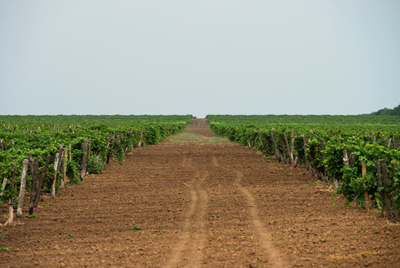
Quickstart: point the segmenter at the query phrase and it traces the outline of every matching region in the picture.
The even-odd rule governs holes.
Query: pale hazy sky
[[[394,0],[208,0],[107,0],[67,0],[63,1],[49,0],[22,1],[0,0],[0,114],[191,114],[201,117],[207,114],[354,114],[369,113],[384,107],[392,108],[400,103],[400,0]]]

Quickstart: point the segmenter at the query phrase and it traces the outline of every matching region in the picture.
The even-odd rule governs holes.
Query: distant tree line
[[[388,109],[388,108],[381,109],[375,112],[371,113],[371,115],[400,115],[400,103],[398,106],[392,109]]]

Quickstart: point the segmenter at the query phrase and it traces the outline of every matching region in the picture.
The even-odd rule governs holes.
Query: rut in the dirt
[[[190,190],[191,201],[184,218],[184,223],[183,228],[197,228],[197,230],[204,230],[205,216],[208,203],[208,197],[207,192],[203,189],[201,189],[201,185],[203,185],[209,176],[207,171],[202,171],[192,166],[193,159],[189,157],[185,157],[182,163],[182,168],[193,169],[194,175],[194,179],[189,184],[185,183],[185,184]],[[202,251],[206,237],[205,231],[201,231],[197,232],[183,232],[175,246],[173,246],[170,258],[164,267],[177,267],[181,265],[183,261],[187,261],[187,267],[197,267],[201,264],[202,256]]]
[[[37,219],[19,219],[14,227],[7,229],[0,246],[11,248],[9,252],[0,252],[1,267],[244,267],[400,267],[400,251],[397,245],[400,238],[400,228],[381,218],[376,218],[373,213],[344,207],[344,200],[338,195],[335,208],[332,204],[332,186],[313,182],[302,169],[293,169],[272,159],[267,159],[250,148],[231,143],[225,139],[216,137],[210,130],[206,120],[197,119],[183,132],[158,145],[141,148],[125,159],[121,167],[117,162],[110,166],[100,175],[90,175],[84,185],[70,185],[59,193],[56,199],[46,198],[37,211]]]

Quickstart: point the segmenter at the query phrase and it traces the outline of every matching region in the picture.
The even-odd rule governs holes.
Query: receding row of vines
[[[135,149],[149,144],[156,144],[167,137],[184,129],[189,124],[192,115],[156,116],[145,115],[141,116],[125,116],[121,115],[109,116],[80,116],[76,115],[68,116],[58,116],[0,116],[0,205],[8,204],[9,213],[7,221],[2,226],[6,226],[12,223],[15,213],[17,217],[22,217],[24,210],[29,211],[27,217],[34,217],[34,212],[44,193],[49,193],[54,198],[57,191],[64,187],[65,183],[83,183],[84,177],[89,174],[100,174],[104,166],[114,160],[118,160],[121,165],[126,154],[131,152]],[[29,196],[29,205],[24,204],[25,195]]]
[[[249,146],[262,151],[265,156],[275,156],[279,160],[294,166],[301,166],[308,169],[310,177],[316,176],[320,180],[330,181],[335,184],[336,190],[335,194],[343,194],[346,198],[346,205],[349,206],[351,202],[355,202],[359,208],[376,208],[380,216],[387,216],[390,220],[399,221],[400,207],[400,149],[400,116],[374,116],[370,115],[348,116],[290,116],[286,115],[278,116],[271,115],[261,116],[246,116],[208,115],[211,129],[221,136],[227,137],[231,140],[240,144]]]

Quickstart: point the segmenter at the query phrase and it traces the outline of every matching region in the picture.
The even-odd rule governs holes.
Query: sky
[[[400,0],[394,0],[228,0],[70,0],[66,1],[42,0],[0,0],[0,115],[53,114],[190,114],[201,118],[209,114],[359,114],[370,113],[385,107],[392,108],[400,104]]]

